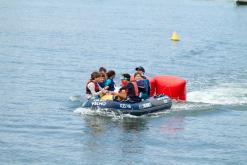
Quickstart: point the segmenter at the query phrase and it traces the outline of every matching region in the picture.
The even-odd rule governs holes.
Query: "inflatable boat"
[[[89,100],[85,102],[82,106],[86,108],[97,109],[103,109],[109,111],[111,111],[123,114],[129,114],[133,115],[138,116],[151,113],[163,111],[170,109],[172,105],[172,101],[171,100],[168,96],[164,95],[159,95],[161,96],[156,96],[150,97],[150,98],[143,101],[137,103],[133,103],[126,101],[122,101],[108,100],[104,101],[98,100]]]
[[[247,0],[237,0],[236,3],[238,5],[247,5]]]

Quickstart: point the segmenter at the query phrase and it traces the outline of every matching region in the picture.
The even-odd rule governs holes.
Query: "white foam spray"
[[[76,109],[75,108],[74,113],[76,113],[82,115],[99,116],[103,116],[112,118],[112,120],[120,120],[124,118],[137,118],[137,116],[135,116],[128,114],[122,114],[119,112],[115,111],[115,112],[103,109],[93,109],[80,107]]]
[[[222,84],[205,89],[202,89],[198,91],[189,92],[187,95],[187,100],[188,102],[201,103],[205,103],[217,105],[236,105],[247,104],[247,83],[224,83],[226,84]]]
[[[71,96],[70,95],[69,100],[73,102],[78,101],[82,100],[81,99],[81,96],[79,95],[74,95],[76,96]]]

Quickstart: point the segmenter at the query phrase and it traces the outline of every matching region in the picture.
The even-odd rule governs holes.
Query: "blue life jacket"
[[[139,97],[145,100],[146,98],[147,100],[150,96],[150,88],[149,81],[148,79],[145,79],[137,81],[138,88],[140,89],[140,95]]]
[[[150,96],[150,88],[149,81],[148,79],[145,79],[137,81],[137,83],[140,93],[139,97],[145,100],[146,98],[147,100]]]
[[[105,86],[109,86],[108,90],[110,91],[114,91],[115,89],[115,81],[114,83],[113,79],[110,79],[110,78],[106,80],[105,85]]]
[[[150,94],[150,81],[148,79],[144,79],[144,84],[146,92],[149,98]]]
[[[98,85],[102,88],[106,87],[105,86],[105,82],[101,82],[103,83],[98,83]]]

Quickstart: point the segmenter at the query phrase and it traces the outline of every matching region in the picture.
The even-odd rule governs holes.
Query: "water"
[[[104,1],[83,1],[75,0],[71,1],[57,0],[32,1],[16,0],[12,1],[2,0],[0,4],[0,151],[0,164],[180,164],[246,164],[247,132],[247,71],[246,67],[247,55],[247,32],[247,7],[242,6],[236,7],[234,1],[219,0],[211,1],[202,0],[172,1],[123,0],[117,1],[110,0]],[[133,73],[133,68],[140,65],[144,66],[149,76],[164,74],[181,76],[187,80],[188,104],[174,103],[171,111],[142,117],[105,115],[89,112],[81,107],[75,96],[80,95],[84,90],[84,86],[91,72],[103,65],[108,69],[115,69],[118,74],[125,72]],[[175,30],[181,37],[181,41],[176,43],[170,41],[171,33]]]

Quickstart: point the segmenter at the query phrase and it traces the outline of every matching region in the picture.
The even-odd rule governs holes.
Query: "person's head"
[[[138,72],[137,71],[134,75],[135,82],[136,81],[138,81],[143,79],[142,76],[142,74]]]
[[[100,67],[99,70],[100,73],[106,73],[107,72],[106,68],[102,67]]]
[[[121,80],[122,86],[126,86],[130,80],[130,76],[131,78],[130,74],[126,73],[125,73],[123,74],[122,75],[122,76]]]
[[[116,73],[115,72],[114,70],[111,70],[107,72],[107,77],[109,78],[113,78],[111,79],[115,78]]]
[[[100,73],[100,82],[103,83],[106,79],[106,74],[104,73]]]
[[[141,66],[140,66],[135,69],[136,71],[137,72],[141,74],[142,76],[145,72],[145,69]]]
[[[91,76],[91,80],[94,81],[99,82],[100,80],[100,73],[96,71],[94,72],[92,72]]]

